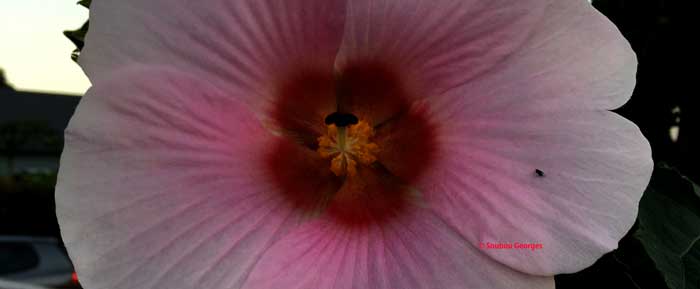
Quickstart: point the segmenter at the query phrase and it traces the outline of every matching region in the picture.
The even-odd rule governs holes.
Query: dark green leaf
[[[76,47],[71,56],[74,61],[77,61],[78,55],[79,57],[80,52],[84,45],[85,36],[89,28],[89,21],[86,21],[79,29],[70,31],[63,31],[64,35],[72,42],[73,42]]]
[[[82,49],[84,45],[84,39],[89,27],[89,21],[86,21],[80,28],[76,30],[72,30],[64,31],[63,34],[70,40],[75,44],[78,49]]]
[[[78,4],[87,8],[89,8],[91,4],[91,0],[81,0],[77,2],[79,3]]]
[[[635,235],[642,243],[649,255],[654,261],[671,289],[700,289],[700,245],[698,241],[700,237],[700,187],[671,168],[665,166],[661,166],[656,168],[649,187],[641,200],[639,216],[639,229]]]
[[[661,274],[656,267],[653,261],[646,252],[640,241],[633,236],[637,226],[635,225],[630,231],[619,243],[618,249],[606,254],[602,257],[593,265],[581,271],[570,274],[562,274],[555,276],[556,286],[557,289],[599,288],[638,289],[668,289]]]
[[[700,287],[700,273],[698,269],[700,266],[700,243],[696,240],[694,245],[689,248],[688,252],[684,255],[683,260],[685,268],[694,268],[694,271],[690,271],[690,274],[686,274],[686,284],[694,284],[695,287],[687,286],[687,288],[695,288]]]

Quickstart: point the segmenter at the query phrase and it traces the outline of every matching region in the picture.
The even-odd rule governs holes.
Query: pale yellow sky
[[[79,28],[88,17],[88,10],[76,4],[77,0],[0,0],[0,66],[5,72],[5,76],[10,84],[16,89],[21,90],[56,92],[82,95],[90,85],[89,81],[77,64],[71,60],[70,55],[75,46],[61,33],[65,30],[73,30]]]

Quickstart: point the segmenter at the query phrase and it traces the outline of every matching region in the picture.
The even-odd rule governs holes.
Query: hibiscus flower
[[[91,24],[79,62],[93,83],[68,126],[57,187],[57,210],[62,235],[83,285],[89,289],[374,288],[553,288],[553,275],[581,270],[615,247],[634,222],[640,197],[651,176],[652,164],[649,144],[634,124],[610,111],[628,101],[635,83],[636,57],[617,29],[584,0],[518,1],[494,0],[118,0],[94,0],[91,9]],[[496,250],[483,244],[520,244]]]

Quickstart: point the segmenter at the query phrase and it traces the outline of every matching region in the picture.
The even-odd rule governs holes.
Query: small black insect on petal
[[[325,120],[325,124],[327,125],[334,124],[339,127],[343,127],[356,124],[360,121],[359,120],[355,115],[349,113],[345,113],[335,112],[326,117]]]
[[[535,174],[539,177],[544,177],[545,175],[543,171],[539,169],[535,169]]]

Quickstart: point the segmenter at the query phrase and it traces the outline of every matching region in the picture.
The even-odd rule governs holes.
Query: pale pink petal
[[[96,289],[196,288],[221,289],[238,288],[246,278],[250,268],[268,245],[288,227],[287,223],[296,222],[295,209],[270,183],[263,160],[270,149],[272,137],[236,97],[237,91],[222,91],[188,74],[165,69],[133,67],[113,74],[113,79],[97,83],[81,101],[68,127],[56,192],[57,213],[63,238],[85,288]]]
[[[543,17],[532,30],[527,41],[505,60],[499,63],[478,78],[455,87],[450,93],[453,97],[463,98],[465,114],[480,110],[499,109],[494,106],[509,106],[512,110],[526,102],[538,102],[540,106],[578,108],[615,109],[628,101],[635,86],[637,62],[636,57],[629,44],[613,24],[584,0],[553,1],[547,6]]]
[[[473,101],[482,101],[484,91],[461,87],[478,82],[481,87],[488,81],[488,89],[495,89],[501,86],[518,89],[526,86],[547,97],[556,97],[570,101],[581,100],[578,105],[594,105],[610,109],[620,106],[628,100],[634,85],[635,57],[629,46],[612,23],[599,13],[585,0],[510,1],[506,0],[485,1],[441,0],[435,1],[413,0],[404,1],[386,0],[349,1],[344,37],[337,65],[341,67],[367,58],[382,62],[400,72],[405,84],[415,90],[418,97],[432,97],[457,88]],[[510,101],[514,95],[501,95],[504,101]],[[476,77],[487,80],[473,81]]]
[[[344,21],[345,0],[244,0],[238,1],[218,0],[210,1],[166,0],[94,0],[90,9],[90,27],[79,62],[93,82],[107,77],[117,69],[134,63],[165,65],[197,74],[200,78],[213,82],[227,89],[245,90],[246,93],[236,96],[248,103],[268,102],[280,79],[301,69],[318,70],[331,74],[335,57],[341,41]]]
[[[528,275],[514,270],[493,260],[462,238],[426,209],[419,207],[411,207],[408,213],[386,222],[346,227],[332,221],[320,220],[303,225],[270,248],[253,270],[244,288],[251,289],[307,289],[395,289],[399,288],[414,289],[529,288],[535,289],[554,288],[553,278]]]
[[[472,242],[543,242],[544,249],[532,253],[491,250],[486,253],[502,262],[527,273],[550,275],[557,273],[578,271],[590,265],[603,254],[612,250],[634,222],[640,197],[649,180],[653,165],[649,144],[634,124],[607,110],[620,105],[628,99],[634,86],[636,62],[634,55],[622,37],[608,21],[600,16],[584,1],[559,1],[548,6],[545,17],[526,43],[506,61],[482,76],[428,101],[434,116],[433,121],[439,125],[435,169],[425,177],[420,185],[437,212]],[[545,176],[539,177],[535,170],[541,170]]]
[[[470,242],[506,242],[543,243],[544,249],[533,252],[489,249],[486,253],[498,260],[523,272],[546,275],[578,271],[590,265],[605,253],[615,249],[618,242],[634,223],[640,198],[649,180],[653,166],[649,144],[634,124],[610,111],[556,109],[535,101],[530,105],[517,103],[498,110],[474,112],[465,108],[461,101],[450,102],[451,107],[437,110],[439,122],[445,124],[439,128],[435,164],[419,185],[436,212],[459,231]],[[544,175],[539,176],[536,170],[540,170]],[[462,113],[463,109],[472,113]]]
[[[484,73],[506,59],[524,43],[543,16],[544,7],[551,1],[541,1],[527,0],[520,1],[498,0],[487,1],[477,0],[358,0],[348,1],[345,32],[337,66],[341,69],[356,62],[369,60],[382,62],[395,71],[399,71],[406,84],[417,90],[418,97],[427,97],[434,96]]]

